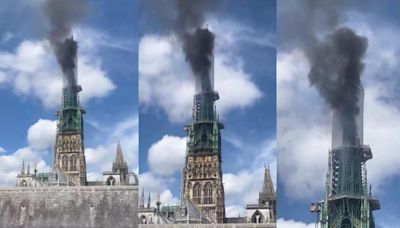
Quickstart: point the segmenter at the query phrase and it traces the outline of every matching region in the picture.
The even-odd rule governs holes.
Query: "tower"
[[[270,173],[269,167],[265,167],[264,172],[264,177],[262,189],[259,195],[258,204],[250,204],[246,205],[247,223],[276,223],[276,195],[274,187]]]
[[[262,190],[259,194],[259,205],[267,205],[269,208],[268,221],[273,222],[277,221],[276,220],[276,195],[273,184],[271,176],[269,167],[265,167],[264,178],[263,186]]]
[[[62,102],[61,109],[56,113],[58,117],[56,141],[55,145],[53,163],[53,170],[60,170],[66,177],[69,185],[86,185],[86,166],[84,150],[83,117],[84,111],[80,105],[78,93],[83,89],[77,84],[77,72],[76,68],[77,56],[77,42],[72,39],[74,38],[68,38],[62,43],[60,48],[62,56],[59,61],[62,66],[63,79]]]
[[[121,178],[120,182],[123,183],[127,182],[126,181],[127,176],[128,172],[129,172],[127,163],[124,159],[120,143],[118,141],[117,147],[115,160],[113,163],[112,168],[112,172],[120,174]]]
[[[334,110],[333,115],[332,149],[329,153],[328,170],[326,181],[326,188],[325,199],[318,204],[318,208],[313,207],[312,212],[320,212],[319,219],[322,228],[334,228],[338,227],[349,228],[374,228],[375,225],[372,211],[381,208],[378,200],[373,198],[370,191],[368,191],[366,161],[372,159],[372,152],[370,147],[363,144],[363,90],[360,88],[359,103],[358,105],[359,111],[358,115],[354,118],[356,129],[346,129],[337,117],[341,114]],[[349,134],[345,131],[354,132]]]
[[[220,122],[216,112],[215,101],[219,99],[218,93],[212,88],[213,81],[212,69],[210,74],[205,76],[209,81],[211,86],[206,87],[198,85],[204,80],[196,80],[196,93],[194,96],[192,119],[191,123],[185,126],[185,130],[188,134],[186,157],[186,162],[182,172],[182,190],[181,201],[190,200],[212,223],[223,223],[225,217],[224,200],[224,191],[222,179],[221,158],[221,138],[220,131],[225,126]]]

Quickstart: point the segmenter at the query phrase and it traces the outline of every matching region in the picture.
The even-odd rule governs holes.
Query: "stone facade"
[[[54,165],[53,167],[60,169],[67,178],[69,183],[72,185],[85,185],[86,181],[86,164],[85,159],[83,142],[81,133],[58,133],[55,146]]]
[[[221,223],[223,222],[224,214],[224,194],[221,170],[221,165],[218,155],[205,155],[201,156],[197,155],[192,156],[190,154],[187,158],[184,187],[185,191],[185,196],[192,201],[207,218],[214,222]]]
[[[77,186],[73,187],[35,187],[0,189],[0,227],[15,228],[74,228],[78,227],[97,228],[122,228],[137,227],[137,207],[138,191],[137,186]]]

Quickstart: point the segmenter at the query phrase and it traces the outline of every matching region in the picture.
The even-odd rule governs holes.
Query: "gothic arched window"
[[[213,191],[212,184],[208,182],[207,182],[204,187],[204,204],[212,204],[213,202]]]
[[[77,161],[76,163],[76,156],[74,155],[73,154],[70,158],[70,169],[71,171],[75,171],[77,170],[76,165]]]
[[[62,170],[64,171],[68,171],[68,158],[65,154],[62,158],[61,162],[62,164]]]
[[[106,185],[113,186],[115,185],[115,181],[114,177],[111,176],[107,179],[106,184]]]
[[[264,223],[264,216],[259,212],[261,211],[255,210],[257,211],[253,214],[251,219],[252,223]]]
[[[197,204],[201,204],[201,187],[199,183],[196,183],[193,188],[193,202]]]
[[[21,187],[27,187],[27,183],[26,180],[22,180],[20,184]]]

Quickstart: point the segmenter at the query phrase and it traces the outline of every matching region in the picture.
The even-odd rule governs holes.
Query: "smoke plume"
[[[203,1],[198,1],[176,0],[177,8],[177,17],[174,28],[175,32],[182,43],[182,48],[185,54],[186,60],[189,62],[196,81],[196,88],[200,87],[202,91],[213,91],[213,82],[210,73],[210,69],[212,65],[212,60],[214,45],[214,34],[206,28],[203,28],[205,12],[214,8],[218,3],[218,1],[211,1],[207,0]]]
[[[367,38],[359,36],[352,30],[346,27],[342,27],[327,36],[323,42],[318,42],[310,54],[309,59],[311,64],[311,68],[308,76],[311,84],[316,87],[319,93],[325,100],[329,104],[332,109],[336,110],[342,125],[344,139],[346,143],[355,144],[357,134],[356,117],[359,112],[359,97],[361,86],[361,75],[363,68],[362,59],[365,53],[367,46]]]
[[[357,130],[356,118],[359,112],[359,101],[360,89],[362,89],[361,78],[363,67],[362,60],[367,48],[367,39],[358,35],[350,28],[339,26],[343,18],[341,9],[344,2],[341,0],[336,1],[322,0],[307,0],[294,2],[289,0],[284,0],[278,2],[278,18],[293,18],[290,20],[278,20],[278,28],[280,44],[281,49],[296,47],[302,48],[308,59],[310,64],[310,70],[308,76],[311,85],[315,87],[328,105],[335,111],[338,116],[342,126],[345,143],[356,144]],[[328,34],[323,38],[323,34]]]
[[[72,28],[73,24],[77,22],[82,18],[86,11],[86,6],[84,0],[46,0],[44,7],[44,11],[48,19],[50,30],[49,28],[48,38],[51,44],[59,64],[64,72],[68,71],[75,68],[76,44],[70,39],[72,36]]]

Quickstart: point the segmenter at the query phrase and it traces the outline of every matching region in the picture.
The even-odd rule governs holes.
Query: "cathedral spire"
[[[150,208],[151,197],[151,193],[149,192],[147,206],[147,208]]]
[[[25,163],[23,159],[21,171],[21,175],[24,175],[25,173]]]
[[[139,204],[139,208],[144,208],[144,188],[142,188],[142,192]]]
[[[117,143],[117,147],[116,152],[115,159],[113,163],[113,167],[112,168],[114,172],[126,173],[128,172],[128,168],[127,163],[124,159],[123,152],[122,154],[122,150],[119,140]]]
[[[267,166],[265,166],[264,173],[264,178],[262,190],[259,195],[259,202],[260,204],[264,204],[270,199],[274,199],[275,197],[275,192],[274,187],[270,173],[269,165]]]

